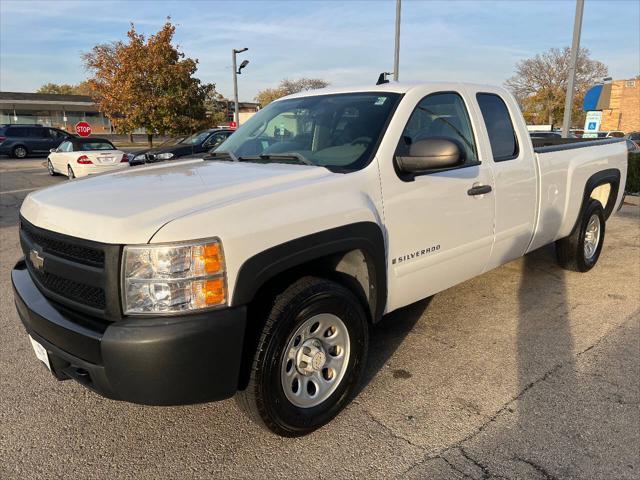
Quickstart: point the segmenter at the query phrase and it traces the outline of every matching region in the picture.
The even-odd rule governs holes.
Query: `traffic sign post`
[[[92,133],[92,129],[90,124],[89,123],[84,121],[79,121],[75,126],[75,130],[77,134],[81,137],[87,137]]]

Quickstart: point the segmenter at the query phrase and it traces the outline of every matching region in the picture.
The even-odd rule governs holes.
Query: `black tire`
[[[568,237],[556,241],[556,251],[558,264],[565,269],[578,272],[586,272],[595,266],[599,258],[604,243],[605,233],[605,217],[603,208],[600,202],[596,200],[590,200],[580,219],[579,223],[572,234]],[[597,236],[597,246],[591,255],[587,255],[585,251],[585,239],[587,236],[587,230],[592,219],[600,223]]]
[[[76,178],[73,170],[70,165],[68,165],[68,169],[67,174],[69,180]]]
[[[19,159],[23,159],[27,157],[28,153],[27,148],[21,145],[17,145],[19,146],[15,146],[12,150],[12,156]]]
[[[260,425],[282,436],[291,437],[305,435],[326,424],[348,404],[357,391],[367,357],[368,341],[368,325],[366,313],[359,301],[348,289],[334,282],[314,277],[305,277],[295,282],[274,299],[261,334],[254,359],[247,388],[236,395],[236,400],[241,409]],[[337,316],[346,327],[350,343],[350,353],[344,369],[344,373],[332,393],[320,404],[306,408],[297,407],[288,399],[283,387],[283,378],[282,368],[286,352],[296,330],[311,318],[324,312]]]
[[[48,158],[47,163],[47,168],[50,176],[57,176],[60,175],[56,172],[55,171],[52,164],[50,160]]]

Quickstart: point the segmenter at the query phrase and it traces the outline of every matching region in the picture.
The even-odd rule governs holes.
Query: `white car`
[[[129,155],[117,149],[109,140],[102,138],[79,138],[75,137],[64,141],[55,149],[51,150],[47,160],[47,167],[50,175],[54,176],[60,174],[67,175],[69,179],[117,170],[129,166]]]

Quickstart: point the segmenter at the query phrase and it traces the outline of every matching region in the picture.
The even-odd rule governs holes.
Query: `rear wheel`
[[[12,152],[12,156],[16,158],[21,159],[26,158],[27,154],[28,154],[27,149],[23,146],[17,146],[13,148]]]
[[[275,299],[260,337],[250,376],[248,387],[236,396],[238,404],[256,422],[276,433],[285,436],[298,436],[306,434],[326,424],[347,405],[356,391],[365,363],[368,344],[368,329],[367,318],[359,301],[349,290],[334,282],[312,277],[306,277],[297,281]]]
[[[68,171],[67,175],[70,180],[76,178],[73,170],[69,164],[68,167]]]
[[[568,270],[583,272],[590,270],[597,262],[603,246],[605,231],[605,221],[604,212],[601,202],[592,199],[583,213],[578,226],[574,232],[569,236],[556,242],[556,247],[557,257],[559,265]]]

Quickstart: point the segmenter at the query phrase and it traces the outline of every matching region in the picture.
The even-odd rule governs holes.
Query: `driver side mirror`
[[[55,153],[59,150],[56,148],[52,148],[51,150],[50,148],[50,153]]]
[[[429,170],[449,168],[460,165],[464,160],[464,156],[463,152],[457,143],[449,138],[435,137],[417,141],[409,146],[409,154],[396,156],[396,160],[399,170],[404,173],[414,174],[424,172]]]

